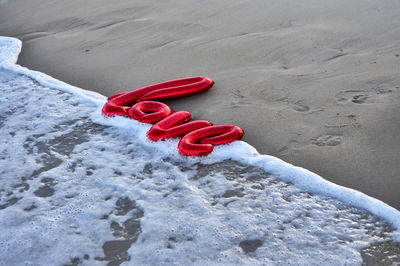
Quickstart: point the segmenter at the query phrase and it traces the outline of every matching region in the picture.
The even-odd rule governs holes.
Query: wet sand
[[[14,0],[0,4],[0,35],[16,37],[24,42],[19,64],[44,72],[68,83],[109,96],[119,92],[171,79],[198,75],[210,77],[217,83],[205,94],[168,102],[175,110],[189,110],[195,118],[206,119],[217,124],[234,124],[242,127],[246,133],[244,140],[256,147],[260,153],[273,155],[293,164],[306,168],[335,183],[356,189],[381,200],[400,210],[400,124],[398,113],[400,106],[400,22],[398,18],[400,3],[394,0],[383,2],[357,0],[344,2],[333,1],[218,1],[117,1],[60,1],[38,0],[30,1]]]

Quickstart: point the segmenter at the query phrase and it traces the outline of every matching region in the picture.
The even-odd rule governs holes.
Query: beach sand
[[[166,80],[191,76],[208,76],[216,82],[208,93],[168,102],[175,110],[189,110],[195,119],[206,119],[216,124],[233,124],[242,127],[246,133],[244,140],[255,147],[261,153],[276,156],[295,165],[306,168],[337,184],[356,189],[381,200],[400,210],[400,120],[398,114],[400,106],[400,38],[399,1],[390,0],[385,2],[357,0],[342,2],[336,0],[322,1],[127,1],[90,0],[86,1],[13,0],[0,4],[0,35],[16,37],[23,41],[23,49],[18,63],[82,88],[99,92],[107,96]]]

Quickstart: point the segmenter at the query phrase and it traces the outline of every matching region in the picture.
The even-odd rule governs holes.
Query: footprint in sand
[[[238,108],[242,106],[242,105],[247,103],[245,97],[239,89],[235,89],[234,91],[233,89],[232,96],[231,107],[236,108]]]
[[[292,151],[295,149],[300,147],[300,143],[298,141],[294,140],[290,140],[288,144],[282,147],[277,151],[277,155],[280,156],[287,156]]]
[[[351,127],[359,128],[362,126],[361,125],[356,116],[357,115],[352,114],[346,115],[341,115],[338,113],[334,116],[332,116],[327,119],[325,126],[327,128],[338,128]]]
[[[310,110],[310,107],[302,103],[304,101],[302,100],[296,102],[294,103],[289,105],[291,106],[293,110],[300,112],[306,112]]]
[[[324,136],[319,136],[321,137],[311,139],[312,143],[316,145],[321,147],[326,146],[336,146],[342,143],[342,136],[334,135],[322,135]]]
[[[393,92],[392,88],[388,87],[375,87],[375,88],[367,90],[349,90],[341,91],[335,95],[338,100],[338,102],[349,102],[351,101],[352,103],[361,104],[374,102],[375,98],[379,97],[379,96],[387,94]]]
[[[360,104],[365,103],[365,101],[370,97],[367,95],[355,95],[354,97],[353,95],[352,102],[355,103]]]
[[[361,90],[344,90],[346,91],[341,91],[336,94],[336,98],[338,99],[338,102],[347,102],[351,101],[351,102],[359,104],[365,103],[368,98],[370,98],[370,97],[365,91]]]

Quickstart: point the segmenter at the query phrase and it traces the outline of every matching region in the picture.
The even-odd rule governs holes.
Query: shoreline
[[[78,8],[72,4],[44,1],[26,2],[15,0],[0,5],[0,34],[21,38],[24,43],[19,64],[48,74],[68,83],[109,96],[116,93],[171,79],[200,75],[209,77],[216,82],[213,88],[205,94],[168,102],[175,110],[189,110],[196,119],[205,119],[218,124],[236,124],[246,131],[244,140],[263,154],[273,155],[295,165],[303,167],[337,184],[359,190],[400,210],[399,192],[400,186],[398,175],[400,171],[400,127],[396,113],[400,105],[400,79],[396,67],[400,62],[396,45],[399,38],[395,17],[396,9],[386,5],[353,1],[345,6],[338,6],[333,2],[314,10],[305,4],[298,4],[295,10],[285,10],[285,2],[271,6],[255,3],[242,10],[240,5],[225,3],[209,9],[195,2],[181,6],[139,3],[135,5],[123,0],[119,6],[89,0],[87,6]],[[357,12],[357,21],[351,19],[347,7],[368,11],[369,16]],[[46,4],[46,8],[40,9],[41,4]],[[340,25],[348,25],[345,30]],[[228,16],[225,9],[231,12]]]

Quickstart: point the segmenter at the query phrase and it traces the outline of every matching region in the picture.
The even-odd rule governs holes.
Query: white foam
[[[103,258],[101,243],[115,239],[139,239],[128,249],[133,261],[142,264],[195,263],[199,264],[222,263],[236,264],[289,263],[306,263],[324,258],[327,265],[339,260],[343,263],[360,263],[360,258],[356,251],[372,241],[383,240],[377,236],[363,236],[372,220],[361,218],[364,214],[353,215],[349,207],[339,210],[337,201],[325,197],[331,197],[356,207],[364,209],[384,219],[398,230],[389,235],[400,241],[400,212],[384,203],[358,191],[336,185],[305,169],[291,165],[275,157],[259,154],[253,147],[242,141],[216,147],[211,155],[200,158],[189,158],[178,154],[177,139],[155,142],[149,141],[146,134],[150,126],[124,117],[104,118],[100,110],[106,100],[104,96],[68,85],[45,74],[27,69],[15,64],[21,48],[21,41],[12,38],[0,37],[0,76],[6,83],[7,99],[0,102],[2,109],[0,116],[4,116],[2,153],[9,157],[0,159],[1,179],[4,189],[14,195],[1,197],[0,205],[11,205],[0,211],[0,224],[3,229],[0,239],[0,253],[12,264],[45,262],[56,265],[83,254],[90,254],[90,263],[99,263],[94,257]],[[266,177],[265,173],[259,174],[255,168],[239,173],[242,166],[234,166],[233,173],[218,168],[202,176],[201,170],[228,159],[261,168],[273,177]],[[261,238],[265,241],[269,237],[270,244],[259,247],[253,255],[244,254],[239,245],[240,240]],[[123,196],[135,202],[145,213],[142,218],[134,207],[122,216],[115,207]],[[130,219],[140,220],[140,236],[121,236],[129,227],[124,225]],[[39,196],[44,187],[56,190],[51,198]],[[338,245],[334,239],[346,239],[351,235],[358,241]],[[262,175],[262,180],[251,184],[247,178],[252,175]],[[312,242],[315,237],[327,242],[319,247],[313,246]],[[36,86],[24,77],[15,74],[23,74],[35,80],[43,86]],[[296,185],[287,187],[281,182],[274,183],[274,177]],[[126,229],[109,229],[111,220]],[[22,254],[32,254],[31,262],[21,259]],[[111,127],[106,130],[89,122],[87,115],[94,123]],[[295,220],[310,214],[315,220]],[[21,182],[21,177],[35,176],[32,180]],[[8,119],[8,109],[18,120]],[[319,194],[310,198],[303,191]],[[343,217],[340,224],[336,224],[337,214]],[[26,183],[29,189],[16,191]],[[225,178],[231,174],[241,181]],[[288,227],[283,220],[292,217]],[[58,94],[55,89],[74,95]],[[12,71],[9,78],[2,70]],[[293,225],[306,228],[292,230]],[[16,99],[20,102],[16,105],[9,102]],[[288,233],[279,235],[282,227]],[[20,121],[33,121],[26,126]],[[20,198],[17,203],[9,203],[15,198]],[[229,192],[240,196],[225,196]],[[351,228],[355,224],[359,223],[358,229]],[[290,197],[290,204],[286,202],[285,197]],[[32,205],[37,207],[25,212]],[[109,215],[104,219],[99,219],[105,214]],[[259,190],[257,186],[269,188]],[[378,222],[377,230],[382,230]],[[285,253],[279,252],[284,247]]]
[[[0,66],[5,65],[12,65],[16,63],[22,47],[22,42],[19,40],[14,38],[6,37],[1,37],[0,35]]]
[[[0,69],[6,69],[16,73],[22,74],[32,78],[44,86],[60,90],[66,92],[70,93],[79,97],[79,99],[84,100],[89,103],[93,103],[97,106],[103,106],[106,99],[106,97],[97,93],[90,91],[84,90],[53,78],[41,72],[30,70],[26,68],[16,64],[18,57],[22,47],[22,44],[20,40],[13,38],[0,36]]]

